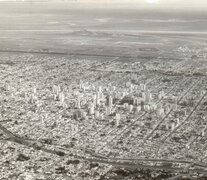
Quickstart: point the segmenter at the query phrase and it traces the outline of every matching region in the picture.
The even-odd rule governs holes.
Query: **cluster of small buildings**
[[[195,102],[193,98],[184,97],[181,103],[179,103],[179,98],[175,96],[166,96],[166,93],[162,90],[157,93],[158,94],[153,93],[148,89],[146,84],[139,84],[139,85],[128,82],[126,83],[124,88],[119,88],[115,86],[109,85],[105,87],[92,85],[88,83],[84,83],[80,80],[79,84],[76,88],[65,91],[65,88],[55,84],[52,88],[52,99],[60,104],[63,108],[67,108],[71,106],[70,108],[73,113],[71,118],[77,120],[83,120],[87,122],[88,119],[103,121],[106,119],[112,120],[115,127],[119,127],[126,119],[127,114],[136,116],[136,114],[145,113],[151,114],[159,119],[164,117],[173,110],[175,111],[173,120],[166,120],[164,129],[173,131],[175,127],[179,125],[182,118],[187,116],[187,110],[178,111],[180,105],[193,107]],[[38,99],[38,95],[37,88],[33,88],[33,91],[29,94],[25,93],[25,95],[28,99],[31,104],[35,103],[37,106],[37,108],[42,106]],[[72,124],[72,134],[76,134],[79,130],[77,125]],[[171,103],[159,103],[163,100],[168,99],[170,98]],[[206,134],[203,131],[202,134]],[[153,125],[156,126],[156,123]]]
[[[206,112],[206,107],[202,101],[199,106],[191,115],[191,112],[205,93],[206,81],[205,77],[201,82],[199,77],[159,75],[155,73],[143,71],[142,73],[127,73],[124,71],[131,71],[136,66],[135,70],[142,71],[143,67],[141,63],[123,63],[119,63],[118,69],[124,72],[115,72],[117,63],[115,62],[111,67],[108,63],[109,72],[92,70],[89,68],[101,63],[93,62],[82,62],[78,64],[74,61],[69,62],[64,58],[59,60],[48,58],[46,64],[43,57],[41,64],[35,60],[36,65],[32,63],[26,68],[9,67],[17,74],[11,75],[9,69],[5,79],[9,85],[1,91],[2,107],[4,106],[8,118],[17,120],[16,124],[7,124],[7,128],[21,136],[27,134],[30,139],[49,139],[67,147],[75,144],[76,149],[88,146],[92,150],[100,149],[107,153],[111,152],[111,156],[123,156],[128,157],[142,153],[142,157],[148,157],[155,156],[162,158],[166,156],[182,158],[184,153],[180,151],[181,146],[184,150],[197,154],[201,153],[193,143],[205,142],[207,126],[205,120]],[[162,143],[162,138],[173,132],[173,134],[169,141]],[[174,155],[169,153],[171,147],[177,153]],[[173,140],[180,136],[181,141],[177,143]],[[142,143],[143,139],[147,139],[144,146],[138,146]],[[162,151],[156,154],[158,146]],[[44,65],[47,69],[39,70]],[[184,66],[186,62],[178,64]],[[83,73],[79,70],[86,69]],[[26,66],[23,62],[21,66]],[[17,81],[18,76],[22,76]],[[142,113],[147,115],[142,117]],[[190,114],[191,119],[187,119]],[[168,62],[171,70],[170,63],[174,62]],[[38,74],[34,73],[38,70]],[[187,118],[186,125],[184,123]],[[24,75],[22,70],[25,70]],[[37,76],[42,78],[37,79]],[[203,156],[199,155],[198,158]]]
[[[54,85],[52,88],[52,97],[53,101],[57,102],[64,108],[70,108],[73,113],[72,118],[78,120],[83,120],[87,121],[89,119],[104,121],[107,118],[111,119],[117,127],[123,122],[127,114],[135,115],[144,112],[151,114],[152,113],[158,117],[162,118],[169,112],[171,107],[170,105],[164,106],[158,102],[165,98],[165,92],[162,90],[158,92],[158,94],[151,93],[146,84],[142,84],[138,85],[128,82],[125,84],[125,88],[121,89],[115,86],[110,85],[105,87],[92,85],[88,83],[83,83],[81,80],[79,84],[75,89],[72,89],[65,91],[64,88],[59,85]],[[38,93],[36,88],[35,87],[29,96],[26,92],[25,96],[31,104],[36,103],[38,108],[42,105],[38,99]],[[173,106],[176,110],[178,107],[177,98],[173,97]],[[173,121],[171,124],[166,124],[167,129],[176,125]],[[75,129],[74,132],[78,132],[78,128],[75,124],[71,129]],[[176,124],[179,124],[179,118],[177,118]]]

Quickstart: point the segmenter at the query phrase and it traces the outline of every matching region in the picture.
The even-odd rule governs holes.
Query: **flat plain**
[[[23,3],[0,3],[2,7],[0,21],[0,93],[1,125],[14,134],[15,138],[1,127],[0,179],[124,179],[158,179],[162,178],[166,179],[179,174],[200,178],[200,175],[206,175],[207,148],[206,144],[207,118],[207,99],[206,95],[207,77],[206,19],[198,14],[179,15],[163,13],[147,15],[144,11],[92,10],[71,9],[67,4],[51,3]],[[16,137],[21,137],[23,146],[13,141]],[[58,157],[56,151],[65,153],[65,157]]]

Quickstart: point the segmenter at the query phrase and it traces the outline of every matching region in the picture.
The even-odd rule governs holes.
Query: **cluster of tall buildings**
[[[99,86],[89,85],[80,81],[78,89],[76,93],[71,91],[71,94],[73,94],[75,103],[74,108],[75,108],[74,115],[74,119],[85,119],[92,118],[97,119],[104,120],[107,115],[113,117],[116,123],[115,124],[119,125],[121,120],[122,113],[136,113],[141,111],[156,112],[158,116],[162,116],[167,112],[163,107],[158,106],[153,102],[154,100],[153,94],[148,90],[145,84],[136,85],[129,82],[125,83],[125,88],[119,89],[117,87],[109,85],[108,87],[104,87]],[[54,85],[52,89],[53,96],[54,100],[61,102],[63,106],[66,105],[66,99],[64,93],[59,85]],[[164,96],[164,91],[160,91],[158,95],[158,99],[162,99]],[[124,102],[124,99],[129,96],[132,100]],[[79,92],[83,93],[83,96],[78,96]],[[34,90],[34,97],[36,93],[36,90]],[[32,102],[35,98],[31,98]],[[119,103],[123,100],[123,104]]]
[[[80,81],[79,88],[71,92],[71,97],[73,97],[74,103],[74,107],[71,108],[71,111],[74,111],[73,118],[79,120],[83,119],[85,120],[89,119],[103,120],[107,117],[113,119],[115,125],[118,126],[120,125],[122,117],[128,113],[131,114],[137,113],[141,111],[145,111],[149,113],[155,113],[157,116],[162,118],[169,112],[173,109],[176,110],[178,109],[178,97],[172,97],[174,103],[173,106],[165,105],[158,103],[161,99],[165,98],[165,92],[162,90],[157,93],[159,94],[152,94],[148,89],[145,84],[136,85],[129,82],[126,83],[125,88],[118,88],[114,86],[109,85],[108,87],[104,87],[91,85],[87,85]],[[54,85],[52,89],[53,97],[55,101],[59,101],[63,106],[68,105],[68,100],[66,101],[67,97],[59,85]],[[173,129],[180,124],[180,120],[178,115],[175,121],[166,123],[166,129]],[[38,89],[34,88],[31,94],[30,101],[33,103],[37,98],[37,90]],[[192,99],[186,99],[191,103]],[[82,93],[82,96],[79,95]]]
[[[109,86],[104,88],[100,86],[97,87],[93,86],[88,87],[81,82],[79,87],[81,91],[89,91],[90,97],[84,105],[81,98],[76,98],[76,109],[74,117],[77,119],[86,119],[91,118],[95,119],[104,120],[108,116],[114,119],[115,124],[118,126],[120,125],[121,119],[123,113],[136,113],[141,111],[156,112],[160,116],[164,116],[169,109],[163,108],[162,106],[158,106],[154,103],[154,99],[153,95],[147,88],[145,84],[136,85],[131,83],[132,82],[127,82],[125,88],[119,89],[117,87],[109,85]],[[165,95],[164,91],[160,91],[158,95],[158,99],[162,99]],[[128,96],[131,98],[130,101],[126,101],[122,100]],[[123,101],[123,104],[120,103]],[[87,97],[82,97],[85,98]]]
[[[25,97],[29,97],[29,102],[33,104],[34,103],[38,100],[37,90],[36,87],[34,87],[32,93],[29,94],[25,93]]]

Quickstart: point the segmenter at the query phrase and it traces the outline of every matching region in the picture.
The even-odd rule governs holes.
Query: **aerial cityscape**
[[[108,10],[101,12],[86,10],[82,13],[74,11],[67,12],[64,8],[59,11],[50,5],[42,10],[41,3],[34,4],[35,8],[27,11],[27,3],[15,12],[11,12],[8,7],[12,4],[0,2],[4,9],[1,17],[8,20],[0,23],[0,112],[0,180],[90,180],[121,179],[130,180],[141,179],[145,180],[202,179],[207,179],[207,54],[206,33],[198,34],[196,28],[202,27],[200,23],[195,27],[190,18],[185,21],[191,21],[190,25],[183,24],[183,32],[165,32],[161,29],[156,32],[151,32],[157,22],[145,32],[138,27],[139,22],[146,26],[142,19],[137,20],[136,12],[123,13],[119,16]],[[180,26],[180,22],[175,20],[174,25],[164,19],[170,26]],[[147,1],[152,4],[159,1]],[[187,32],[188,27],[192,31]]]

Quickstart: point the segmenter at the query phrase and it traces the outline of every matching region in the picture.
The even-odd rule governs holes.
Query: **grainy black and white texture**
[[[156,8],[152,11],[152,1],[148,1],[150,7],[134,9],[128,7],[114,8],[96,8],[95,4],[91,7],[73,5],[80,2],[52,1],[44,2],[30,1],[12,2],[0,1],[0,180],[88,180],[123,179],[128,180],[207,179],[207,30],[207,13],[189,10],[166,11]]]

